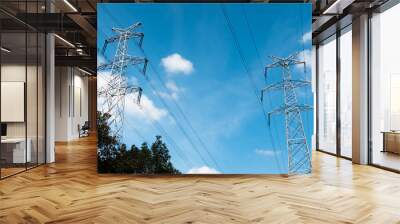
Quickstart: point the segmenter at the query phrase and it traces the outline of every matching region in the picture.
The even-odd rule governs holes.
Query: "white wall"
[[[24,138],[25,134],[29,140],[30,144],[32,159],[31,161],[36,162],[37,157],[39,159],[38,163],[45,163],[44,158],[45,142],[44,138],[45,132],[44,128],[45,124],[44,115],[44,86],[42,68],[41,66],[36,67],[36,66],[14,63],[6,63],[1,65],[2,82],[22,82],[26,84],[26,107],[24,99],[22,107],[16,108],[2,106],[2,114],[7,113],[22,113],[22,120],[17,122],[5,122],[7,125],[7,137],[12,138]],[[2,98],[11,98],[6,96],[10,92],[4,92],[5,89],[2,89],[2,94]],[[20,94],[24,94],[24,88],[18,93]],[[25,121],[25,111],[27,116]]]
[[[1,122],[24,122],[25,120],[24,116],[25,100],[25,82],[9,82],[1,81],[1,108],[5,108],[1,110]]]
[[[19,64],[3,64],[1,67],[1,82],[22,82],[26,83],[26,71],[29,75],[28,78],[28,82],[29,86],[36,86],[36,80],[30,80],[29,78],[31,74],[36,74],[36,66],[27,66]],[[36,130],[36,123],[37,117],[36,113],[31,113],[32,108],[37,108],[36,88],[27,88],[27,106],[30,107],[31,110],[28,109],[27,113],[28,127],[28,138],[30,133],[30,129]],[[10,137],[25,137],[25,130],[26,122],[7,122],[7,135]],[[1,110],[6,110],[9,108],[1,108]],[[24,108],[21,109],[24,110]],[[36,112],[36,109],[34,111]]]
[[[55,141],[67,141],[79,138],[78,125],[83,125],[85,121],[88,121],[88,78],[76,68],[68,67],[56,67],[56,76],[55,107]]]
[[[69,98],[68,94],[68,90],[70,82],[69,80],[68,71],[69,71],[67,67],[56,67],[55,70],[55,114],[54,112],[55,120],[55,141],[64,141],[68,139],[68,134],[69,130],[68,119],[69,114],[68,109],[69,107],[68,102]]]
[[[72,127],[74,127],[72,130],[72,134],[73,136],[77,136],[79,135],[77,127],[78,124],[83,125],[85,121],[88,121],[88,77],[85,76],[77,70],[75,70],[74,81],[74,91],[75,89],[74,95],[74,108],[75,112],[72,121]],[[78,72],[78,76],[77,74],[76,72]],[[79,102],[80,99],[80,104]]]

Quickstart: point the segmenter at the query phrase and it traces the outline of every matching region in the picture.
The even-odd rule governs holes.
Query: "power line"
[[[303,77],[306,81],[310,81],[307,76],[307,63],[309,63],[310,62],[306,61],[305,50],[305,42],[303,38],[304,38],[304,29],[302,12],[301,7],[303,6],[299,5],[298,6],[298,11],[300,26],[300,35],[302,47],[302,51],[303,61],[305,61],[304,72],[304,77]],[[306,129],[309,130],[309,117],[310,113],[308,111],[305,116],[306,119],[305,126]],[[308,103],[308,97],[306,97],[306,103]],[[311,37],[311,42],[312,40],[312,36]],[[312,35],[311,33],[309,34]],[[310,78],[311,80],[311,77]]]
[[[263,65],[262,58],[258,49],[255,38],[253,33],[253,29],[251,27],[246,10],[244,6],[242,5],[241,7],[246,23],[248,29],[252,40],[252,43],[256,51],[258,57],[257,58],[260,65],[260,67],[264,69],[265,66]],[[275,138],[271,129],[271,125],[268,125],[269,133],[268,131],[268,136],[272,144],[272,146],[275,150],[276,147],[275,140]],[[267,95],[268,99],[268,107],[271,108],[272,108],[271,99],[270,95]],[[280,148],[284,148],[281,141],[278,140],[278,143]],[[278,164],[280,170],[281,168],[281,163],[279,157],[278,158],[279,163]],[[264,106],[265,105],[261,103],[262,108],[265,109]],[[265,114],[264,118],[266,115],[265,110],[262,112]],[[274,150],[275,155],[276,157],[276,154]]]
[[[136,56],[128,56],[128,48],[127,41],[132,38],[138,39],[140,44],[143,38],[143,34],[135,30],[142,24],[136,23],[126,28],[114,28],[111,30],[115,33],[115,36],[106,39],[104,43],[103,52],[104,52],[108,44],[117,43],[114,59],[110,62],[96,66],[98,71],[111,69],[111,73],[107,81],[107,76],[103,75],[106,81],[104,85],[99,87],[98,94],[99,96],[104,98],[104,102],[100,107],[101,112],[111,114],[112,116],[108,124],[111,128],[112,132],[118,139],[122,137],[123,130],[125,103],[125,99],[126,95],[134,92],[138,93],[138,101],[139,103],[142,90],[139,86],[130,85],[127,81],[125,72],[128,65],[136,65],[140,64],[143,65],[143,70],[139,73],[145,74],[147,60]]]
[[[158,96],[163,104],[170,113],[178,125],[180,129],[184,134],[187,138],[189,142],[194,146],[192,147],[196,147],[193,142],[178,121],[178,120],[166,103],[164,102],[162,98],[158,93],[154,85],[149,81],[147,77],[146,78],[146,82],[147,80],[153,90]],[[178,148],[178,146],[176,143],[167,133],[161,126],[157,121],[158,129],[161,130],[164,134],[165,136],[169,136],[168,137],[173,144]],[[199,154],[200,155],[203,162],[209,166],[210,166],[202,156],[196,148],[196,150]],[[115,18],[112,16],[111,12],[110,14],[106,8],[105,11],[115,22]],[[183,161],[187,161],[187,157],[186,156],[186,160],[182,159]],[[106,36],[104,32],[102,34]],[[118,21],[116,22],[119,24],[120,24]],[[140,46],[139,49],[141,49],[142,50]]]
[[[147,75],[145,78],[145,79],[151,88],[152,88],[153,92],[157,97],[165,108],[171,115],[171,116],[175,122],[178,126],[179,129],[184,135],[188,141],[192,146],[200,157],[204,164],[205,164],[210,167],[212,167],[210,165],[200,152],[196,145],[195,145],[193,140],[191,139],[189,135],[185,130],[178,120],[177,116],[173,113],[172,109],[171,109],[157,90],[153,83],[152,83],[148,77]],[[218,167],[217,168],[221,170],[217,163],[216,165]],[[152,66],[152,64],[150,64],[150,69]],[[212,157],[210,158],[214,161],[215,161]]]
[[[262,58],[260,54],[257,46],[256,43],[252,28],[251,28],[248,18],[247,13],[244,6],[243,5],[241,6],[242,12],[244,15],[244,16],[246,23],[248,29],[252,40],[253,45],[255,49],[259,60],[258,60],[262,68],[263,67],[265,66],[262,63]]]
[[[306,61],[305,54],[305,44],[303,38],[304,38],[304,34],[303,19],[301,9],[302,6],[300,5],[298,5],[299,13],[300,28],[300,32],[301,36],[299,37],[301,38],[302,50],[303,61]],[[304,79],[307,79],[306,74],[307,65],[306,67],[305,65],[304,72]]]
[[[180,130],[185,136],[186,138],[195,150],[200,157],[202,161],[210,167],[211,167],[210,165],[200,152],[188,134],[180,123],[175,115],[162,97],[156,89],[152,82],[146,77],[146,81],[148,82],[150,86],[153,90],[154,94],[160,99],[160,101],[163,105],[169,112],[171,115],[171,116],[177,125]]]
[[[258,95],[257,87],[253,78],[251,74],[251,72],[247,65],[247,63],[244,55],[241,50],[240,45],[236,36],[233,26],[227,13],[224,5],[220,4],[221,9],[227,24],[229,30],[232,36],[234,41],[235,47],[240,57],[242,64],[245,69],[247,76],[249,79],[254,93],[261,108],[263,113],[263,117],[267,120],[266,113],[265,109]],[[274,156],[276,162],[281,170],[282,172],[282,169],[279,161],[277,155],[276,150],[277,149],[273,148]]]
[[[185,164],[188,168],[189,169],[193,167],[194,167],[192,163],[188,158],[183,151],[178,145],[175,140],[171,137],[170,136],[161,125],[157,120],[152,120],[151,118],[150,122],[153,127],[154,128],[158,130],[165,136],[167,140],[169,140],[171,144],[177,153],[180,158]]]
[[[210,151],[195,129],[187,117],[185,113],[178,103],[175,99],[171,98],[171,101],[174,102],[175,105],[189,127],[194,134],[201,145],[213,162],[216,167],[220,170],[222,171],[221,167],[219,165],[210,152]],[[158,71],[150,60],[149,59],[149,63],[150,67],[156,75],[157,78],[166,91],[170,92],[169,91],[165,84],[165,82],[160,75]],[[146,54],[142,48],[142,52],[146,58],[148,58]]]
[[[276,68],[281,68],[283,81],[282,81],[269,85],[262,89],[262,94],[282,89],[284,97],[284,103],[280,106],[268,113],[268,116],[275,114],[284,114],[285,118],[286,137],[288,153],[288,162],[289,174],[300,173],[309,173],[311,170],[310,154],[308,146],[301,116],[301,111],[310,110],[313,108],[307,104],[298,103],[297,95],[294,89],[310,85],[310,82],[303,80],[299,80],[293,79],[289,67],[303,64],[305,67],[305,62],[296,59],[298,53],[296,53],[285,58],[282,58],[271,56],[272,64],[266,66],[266,70]]]
[[[180,158],[189,170],[195,166],[193,164],[185,154],[183,150],[178,146],[176,142],[173,138],[169,136],[165,130],[158,121],[154,120],[151,121],[155,123],[151,123],[153,127],[159,130],[165,136],[167,140],[169,140],[171,144]]]
[[[178,156],[186,166],[189,169],[194,166],[190,166],[189,164],[190,162],[187,157],[183,154],[182,153],[180,148],[178,147],[177,147],[176,143],[165,131],[157,121],[154,122],[157,122],[157,126],[156,126],[150,121],[154,129],[158,129],[161,132],[163,132],[163,134],[167,140],[171,142],[171,146],[173,147],[176,152]],[[143,135],[141,135],[139,131],[127,120],[126,119],[126,123],[130,129],[131,128],[143,141],[144,142],[150,142],[146,140]],[[149,119],[151,119],[150,116]],[[183,158],[184,157],[186,158]]]
[[[154,129],[158,129],[164,135],[168,142],[169,140],[173,149],[174,149],[178,156],[188,169],[192,168],[193,167],[190,161],[182,151],[181,149],[176,143],[173,138],[168,135],[166,131],[162,128],[161,124],[155,120],[152,120],[149,116],[147,117],[151,120],[150,122],[152,125]],[[136,135],[144,141],[142,142],[148,142],[145,138],[139,131],[139,130],[134,127],[135,126],[131,124],[130,121],[125,118],[125,125],[126,123],[128,127],[135,132]],[[143,111],[141,106],[139,105],[137,106]],[[156,125],[152,123],[154,122],[157,124]],[[146,113],[142,113],[146,115],[148,114]]]
[[[177,118],[171,109],[160,95],[153,84],[152,84],[150,80],[146,77],[146,79],[150,85],[156,95],[164,106],[170,113],[174,120],[177,124],[179,128],[199,155],[205,164],[206,163],[209,167],[210,165],[206,161],[188,134],[184,129],[182,125],[179,123]],[[179,105],[175,99],[171,98],[172,102],[174,102],[175,105],[185,121],[200,143],[202,147],[217,168],[222,171],[222,170],[218,163],[214,158],[210,152],[210,151],[193,126],[187,117],[183,110]],[[148,62],[150,66],[150,67],[156,75],[157,78],[163,87],[168,91],[168,89],[165,84],[165,82],[161,77],[159,73],[153,64],[150,60]],[[105,8],[105,11],[111,19],[119,24],[120,24],[114,16]],[[146,59],[147,58],[148,60],[148,58],[144,50],[140,47],[139,47]]]
[[[129,120],[126,119],[126,123],[129,128],[132,128],[130,129],[134,131],[132,132],[136,132],[134,133],[144,142],[148,142],[144,137],[141,133],[140,135],[139,129],[138,131],[129,121]]]
[[[168,142],[169,140],[170,142],[172,147],[176,152],[178,156],[186,166],[189,169],[193,167],[190,161],[182,151],[181,149],[176,143],[173,138],[170,137],[167,133],[162,127],[160,123],[155,120],[152,119],[148,116],[147,116],[150,120],[150,122],[152,125],[154,129],[158,129],[164,135]],[[130,129],[131,128],[135,133],[135,134],[139,136],[143,141],[144,142],[148,142],[140,132],[131,124],[129,120],[126,119],[126,123]],[[148,114],[144,112],[142,107],[139,105],[138,104],[139,109],[143,111],[144,113],[142,114],[148,115]],[[153,122],[157,124],[156,125],[154,124],[153,123]]]

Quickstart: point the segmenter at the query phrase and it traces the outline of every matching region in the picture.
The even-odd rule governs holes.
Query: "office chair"
[[[79,132],[79,138],[83,137],[87,137],[89,135],[90,125],[89,121],[85,121],[85,122],[81,128],[79,124],[78,126]]]

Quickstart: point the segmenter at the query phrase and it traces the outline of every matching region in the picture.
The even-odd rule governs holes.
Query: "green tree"
[[[130,164],[129,163],[129,154],[131,154],[127,151],[126,144],[121,144],[119,148],[118,152],[115,158],[115,162],[114,164],[116,173],[129,173]]]
[[[116,137],[111,135],[111,129],[108,124],[108,120],[110,119],[111,115],[107,113],[105,113],[97,112],[97,132],[98,140],[97,138],[98,144],[98,148],[103,149],[102,151],[104,154],[104,156],[108,157],[112,155],[116,152],[112,150],[110,149],[115,149],[118,144],[118,141]]]
[[[131,161],[131,173],[141,173],[141,170],[139,170],[139,156],[140,152],[139,148],[134,145],[132,145],[130,151],[130,156],[129,154]]]
[[[128,149],[126,145],[119,142],[117,138],[111,134],[111,130],[108,125],[108,121],[111,117],[111,115],[98,112],[97,117],[98,143],[98,173],[132,173],[155,174],[176,174],[181,173],[173,167],[167,146],[162,140],[161,136],[157,136],[155,141],[151,146],[151,150],[146,142],[141,145],[140,149],[134,145],[133,145]]]
[[[154,173],[160,174],[173,173],[179,173],[172,165],[171,160],[170,162],[171,156],[169,155],[169,151],[166,145],[162,140],[162,137],[158,135],[156,138],[155,142],[153,143],[151,147],[152,155],[152,160]]]
[[[138,158],[139,162],[139,168],[141,171],[141,173],[152,174],[154,173],[153,165],[152,160],[152,153],[148,147],[147,143],[145,142],[144,142],[141,147]]]
[[[97,136],[98,144],[98,172],[102,173],[107,172],[113,172],[115,167],[115,157],[118,153],[119,143],[116,137],[111,135],[111,131],[107,121],[110,119],[111,115],[106,113],[97,112],[97,132],[98,138]]]

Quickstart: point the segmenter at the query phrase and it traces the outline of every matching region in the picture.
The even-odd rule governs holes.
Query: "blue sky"
[[[233,38],[219,4],[98,4],[98,47],[102,47],[105,39],[113,34],[111,27],[125,28],[136,22],[143,23],[139,30],[145,34],[142,49],[155,68],[149,68],[147,74],[157,93],[151,87],[136,68],[127,68],[126,75],[130,82],[141,86],[144,92],[140,109],[130,97],[126,103],[126,120],[123,143],[140,145],[144,140],[151,143],[157,134],[162,135],[170,150],[174,166],[184,173],[191,172],[248,173],[287,173],[287,153],[285,139],[284,117],[279,115],[272,118],[270,128],[264,118],[262,111],[235,45]],[[285,57],[295,52],[302,52],[299,57],[308,61],[311,54],[311,4],[225,4],[225,8],[230,20],[251,75],[257,87],[257,95],[265,83],[263,76],[264,66],[270,63],[269,55]],[[264,107],[267,112],[283,103],[283,92],[276,92],[265,98]],[[174,104],[173,99],[179,104],[192,125],[206,145],[213,159],[208,155],[187,124]],[[310,146],[313,123],[312,111],[303,113],[303,121]],[[301,103],[313,104],[311,88],[297,89],[298,98]],[[305,73],[302,67],[293,67],[292,74],[295,78],[311,79],[311,66],[309,62]],[[190,136],[202,156],[199,155],[181,131],[173,118],[171,111]],[[177,152],[177,147],[158,130],[155,123],[159,123],[184,153],[184,157]],[[132,40],[129,45],[129,55],[143,56],[143,53]],[[269,83],[281,80],[280,69],[270,73]],[[107,49],[106,56],[111,59],[115,51],[116,43]],[[154,69],[165,82],[166,89],[162,86],[157,78]],[[255,47],[245,17],[246,13],[254,37]],[[169,105],[170,112],[161,102],[157,94]],[[100,54],[99,61],[103,61]]]

